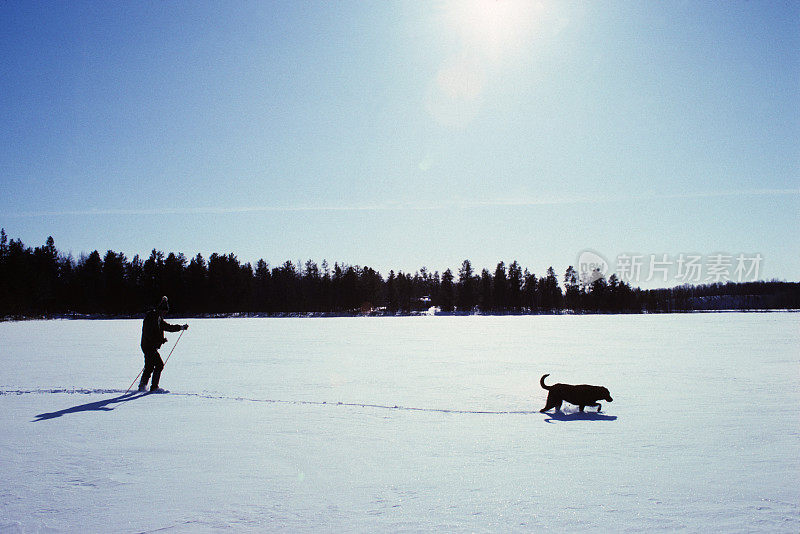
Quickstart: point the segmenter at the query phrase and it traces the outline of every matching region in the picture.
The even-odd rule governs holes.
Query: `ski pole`
[[[138,374],[125,393],[126,394],[130,391],[135,382],[138,380],[141,375],[143,371],[143,367],[142,370],[140,370]]]
[[[183,333],[186,330],[182,330],[175,344],[165,360],[164,361],[164,366],[165,366],[171,355],[181,338]]]
[[[177,345],[182,335],[185,330],[182,330],[179,336],[169,354],[164,362],[165,367],[166,363]],[[138,374],[125,393],[126,394],[129,392],[137,380],[138,380],[142,373],[144,369],[142,369]]]

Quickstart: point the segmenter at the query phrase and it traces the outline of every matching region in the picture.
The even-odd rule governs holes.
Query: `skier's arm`
[[[183,325],[175,325],[168,323],[162,319],[161,320],[161,324],[162,330],[163,330],[171,332],[176,332],[185,329]]]

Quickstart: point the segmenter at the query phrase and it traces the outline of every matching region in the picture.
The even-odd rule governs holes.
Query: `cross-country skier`
[[[168,298],[164,295],[157,307],[148,311],[144,317],[142,329],[141,348],[144,354],[144,367],[138,391],[146,391],[147,385],[152,373],[151,392],[163,391],[158,386],[160,377],[164,364],[157,350],[167,341],[164,335],[164,331],[175,332],[188,329],[188,324],[178,325],[168,324],[163,318],[169,310]]]

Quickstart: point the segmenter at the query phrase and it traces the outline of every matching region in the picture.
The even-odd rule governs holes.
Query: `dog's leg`
[[[552,407],[551,404],[552,393],[549,393],[548,394],[545,407],[540,410],[540,413],[544,413]]]
[[[584,412],[585,405],[579,405],[579,408],[580,412]]]
[[[557,408],[557,410],[560,410],[561,400],[554,398],[553,392],[549,392],[547,397],[546,406],[540,410],[540,413],[543,413],[552,408]]]
[[[544,413],[551,409],[555,407],[555,405],[551,404],[550,400],[548,399],[547,403],[546,401],[546,406],[540,410],[540,413]]]
[[[598,401],[598,403],[596,403],[597,407],[597,412],[599,413],[601,410],[601,405]]]

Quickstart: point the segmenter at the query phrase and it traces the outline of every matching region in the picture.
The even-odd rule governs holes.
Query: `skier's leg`
[[[144,351],[144,368],[142,373],[141,380],[139,385],[139,389],[141,390],[145,389],[152,373],[153,373],[155,365],[154,364],[154,360],[152,356],[152,351]]]
[[[154,350],[152,361],[154,367],[152,376],[151,391],[158,389],[159,379],[164,366],[164,364],[158,352]]]

